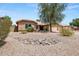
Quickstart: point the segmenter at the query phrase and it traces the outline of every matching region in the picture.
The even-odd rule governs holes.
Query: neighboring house
[[[16,22],[17,26],[15,27],[17,27],[17,31],[26,30],[26,29],[28,25],[34,27],[32,28],[36,31],[46,31],[44,30],[49,31],[49,24],[43,23],[39,21],[36,21],[23,19],[21,20],[20,20]],[[56,25],[52,26],[52,32],[59,32],[60,28],[63,28],[61,27],[66,28],[71,28],[68,26],[63,26],[59,25]]]
[[[72,27],[68,25],[62,25],[64,26],[61,25],[62,28],[68,29],[72,29]]]
[[[79,27],[73,26],[72,25],[72,29],[78,31],[79,31]]]

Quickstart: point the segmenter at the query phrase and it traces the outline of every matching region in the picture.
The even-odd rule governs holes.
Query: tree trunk
[[[52,32],[52,26],[50,16],[49,17],[49,32]]]
[[[50,22],[49,29],[49,31],[52,32],[52,27]]]

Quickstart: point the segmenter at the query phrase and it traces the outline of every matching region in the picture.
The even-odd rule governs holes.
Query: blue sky
[[[38,9],[38,5],[37,4],[27,3],[18,3],[20,4],[16,3],[12,4],[14,3],[3,3],[5,4],[1,3],[0,4],[0,16],[6,16],[6,15],[11,17],[11,18],[13,22],[14,25],[16,21],[22,19],[27,19],[34,20],[39,19]],[[79,4],[75,3],[77,4],[73,3],[72,3],[68,4],[68,5],[65,11],[64,10],[65,17],[62,22],[61,24],[68,25],[68,23],[72,21],[73,19],[78,18],[79,18]]]

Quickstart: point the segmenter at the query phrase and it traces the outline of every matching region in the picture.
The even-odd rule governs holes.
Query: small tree
[[[8,16],[3,16],[5,17],[1,17],[0,22],[0,41],[4,39],[5,39],[8,34],[10,30],[10,27],[12,24],[11,18]]]
[[[52,32],[52,25],[54,24],[58,24],[63,20],[64,16],[63,12],[65,9],[67,5],[68,4],[60,3],[42,3],[40,4],[39,5],[39,16],[42,22],[47,23],[49,23],[50,28],[50,32]]]
[[[77,19],[73,19],[73,21],[69,24],[72,26],[74,26],[79,27],[79,18],[75,18]]]

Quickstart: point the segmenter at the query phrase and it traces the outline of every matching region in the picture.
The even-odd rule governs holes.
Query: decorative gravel
[[[22,34],[18,32],[10,32],[8,36],[5,40],[6,44],[4,44],[4,45],[0,47],[0,55],[5,56],[3,55],[12,56],[70,56],[74,55],[72,56],[77,55],[75,56],[79,55],[79,32],[75,32],[75,35],[71,37],[64,37],[59,35],[59,33],[36,33],[38,32],[30,33]]]
[[[42,46],[47,45],[52,45],[56,44],[60,42],[60,40],[56,38],[56,39],[52,37],[54,36],[47,35],[47,32],[46,34],[44,33],[40,34],[42,33],[30,33],[26,34],[18,34],[22,36],[18,36],[12,37],[22,43],[28,45],[26,44],[37,45],[44,45]],[[23,36],[24,36],[24,37],[23,38]]]

